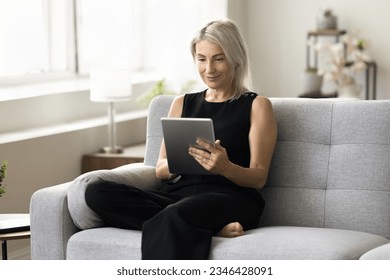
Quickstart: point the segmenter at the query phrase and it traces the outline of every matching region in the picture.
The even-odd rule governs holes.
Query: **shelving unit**
[[[377,69],[377,65],[375,61],[371,61],[367,63],[367,67],[365,71],[365,99],[370,100],[375,100],[376,98]],[[339,42],[341,37],[348,32],[345,30],[338,30],[319,30],[309,31],[307,34],[307,41],[314,39],[316,43],[319,37],[333,37],[335,43]],[[307,44],[306,47],[306,65],[307,69],[312,68],[318,68],[318,55],[316,51],[312,50],[311,46]],[[300,96],[303,97],[320,98],[325,97],[337,97],[337,93],[325,95],[320,92],[317,93],[304,94]]]
[[[316,30],[314,31],[309,31],[307,34],[307,41],[311,40],[312,36],[313,37],[315,42],[317,42],[318,38],[321,37],[333,37],[335,41],[335,43],[339,42],[341,37],[342,36],[346,34],[346,30]],[[317,68],[318,64],[318,56],[316,51],[315,50],[311,50],[311,46],[307,45],[306,48],[306,67],[309,68],[313,68],[313,67]],[[312,55],[314,58],[314,65],[311,65],[311,59]]]

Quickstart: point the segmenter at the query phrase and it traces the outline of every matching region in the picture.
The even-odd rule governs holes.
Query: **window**
[[[134,70],[138,70],[142,68],[142,57],[141,48],[142,44],[141,29],[142,20],[141,15],[142,0],[79,0],[77,5],[78,15],[78,51],[79,73],[88,73],[90,68],[97,64],[114,64]]]
[[[13,81],[18,84],[42,78],[62,76],[66,74],[88,74],[90,69],[94,64],[111,63],[137,71],[159,72],[161,77],[168,78],[173,77],[184,80],[195,75],[189,50],[189,42],[194,32],[208,20],[226,17],[227,11],[226,0],[152,0],[0,0],[0,60],[0,86],[5,84],[4,81]]]
[[[113,64],[139,71],[155,73],[157,77],[164,78],[176,88],[192,79],[197,79],[189,47],[190,41],[196,30],[207,21],[220,18],[225,18],[227,14],[227,0],[221,0],[130,0],[79,0],[78,10],[80,16],[78,20],[79,62],[79,69],[81,73],[87,73],[94,64]]]
[[[74,72],[75,64],[74,58],[73,31],[72,1],[62,0],[50,1],[52,0],[0,0],[0,46],[0,78],[4,78],[21,77],[25,80],[33,79],[37,76],[44,76],[41,74],[64,73]]]

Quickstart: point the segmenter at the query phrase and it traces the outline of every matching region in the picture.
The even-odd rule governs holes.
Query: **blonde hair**
[[[191,41],[191,52],[194,59],[196,55],[196,44],[202,40],[206,40],[212,43],[219,45],[222,49],[232,70],[232,78],[234,93],[234,99],[249,91],[251,87],[251,76],[248,55],[247,48],[238,28],[234,22],[230,20],[219,20],[217,21],[212,21],[205,25]]]

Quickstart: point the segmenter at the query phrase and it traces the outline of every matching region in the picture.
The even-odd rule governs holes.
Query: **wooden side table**
[[[0,240],[2,244],[2,260],[8,260],[7,251],[7,241],[12,240],[30,238],[30,219],[29,214],[0,214]]]
[[[95,170],[104,169],[111,169],[127,164],[132,163],[143,162],[144,160],[145,147],[145,143],[135,145],[124,148],[124,152],[119,154],[96,153],[84,155],[82,158],[82,168],[81,172],[84,173]]]

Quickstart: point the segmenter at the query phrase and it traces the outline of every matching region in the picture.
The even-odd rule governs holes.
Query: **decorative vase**
[[[361,87],[354,83],[350,84],[342,85],[340,85],[337,90],[338,92],[338,97],[341,98],[347,98],[360,99]]]
[[[332,10],[328,9],[324,9],[326,10],[320,10],[317,16],[317,29],[320,30],[333,29],[337,29],[337,18],[332,12]]]

